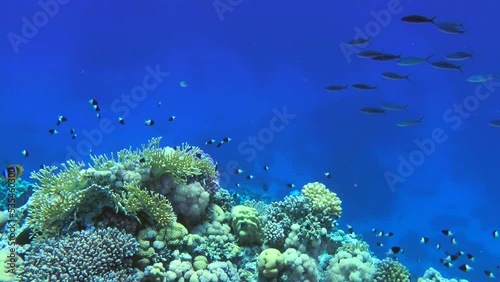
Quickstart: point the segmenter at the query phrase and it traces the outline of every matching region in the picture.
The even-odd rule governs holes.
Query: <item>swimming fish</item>
[[[184,88],[188,86],[187,82],[185,81],[181,81],[180,80],[179,85]]]
[[[381,52],[373,50],[364,50],[366,51],[362,51],[357,54],[359,58],[372,58],[378,56],[380,56],[384,53],[382,52]]]
[[[8,166],[2,171],[2,177],[4,180],[8,180],[9,178],[9,172],[12,172],[12,175],[11,175],[14,179],[18,179],[22,174],[24,170],[22,166],[17,164],[13,164]]]
[[[449,230],[448,230],[444,229],[446,230],[441,230],[441,233],[447,236],[451,236],[454,234]]]
[[[393,111],[398,111],[403,110],[407,111],[407,109],[408,105],[402,105],[394,104],[384,103],[380,105],[380,107],[386,110]]]
[[[264,165],[263,168],[266,172],[267,171],[269,170],[269,167],[266,165]]]
[[[154,120],[150,119],[147,120],[143,123],[147,126],[153,126],[155,124]]]
[[[335,92],[347,89],[348,87],[348,85],[343,86],[337,85],[333,85],[325,87],[325,91],[331,92]]]
[[[431,55],[425,58],[419,57],[409,57],[401,58],[397,63],[398,65],[403,66],[414,66],[420,64],[424,62],[430,62],[429,59],[434,55]]]
[[[434,21],[436,17],[429,18],[424,16],[413,14],[415,15],[410,15],[402,17],[401,20],[401,21],[411,23],[430,23],[435,24],[435,21]]]
[[[449,70],[456,69],[463,73],[462,70],[462,66],[464,65],[458,65],[445,61],[435,61],[437,62],[432,62],[430,63],[433,67],[438,69]]]
[[[169,117],[168,121],[174,121],[176,117],[176,116],[173,115]]]
[[[383,72],[382,75],[382,77],[387,78],[385,79],[398,80],[406,79],[410,81],[412,81],[409,78],[410,75],[403,75],[393,72]]]
[[[352,87],[356,89],[365,90],[374,90],[379,91],[377,86],[374,86],[366,84],[353,84]]]
[[[495,229],[492,233],[492,234],[494,238],[498,238],[499,236],[499,232],[496,230]]]
[[[451,53],[445,56],[445,59],[452,61],[458,61],[468,59],[473,59],[473,53],[469,52],[453,52],[455,53]]]
[[[62,122],[67,121],[67,118],[65,116],[61,115],[59,117],[58,115],[57,126],[59,126]]]
[[[118,120],[121,125],[124,125],[125,123],[124,119],[121,117],[119,117]]]
[[[89,102],[92,106],[94,106],[98,105],[98,101],[95,99],[90,99]]]
[[[490,126],[496,127],[500,127],[500,119],[496,120],[493,120],[488,123]]]
[[[29,152],[25,149],[23,151],[22,149],[21,155],[22,153],[23,157],[28,157],[29,156]]]
[[[48,131],[51,135],[58,134],[58,131],[55,129],[49,129]]]
[[[352,46],[358,46],[366,44],[370,42],[371,37],[366,37],[368,38],[356,38],[347,42],[347,45]]]
[[[402,55],[402,54],[397,55],[393,54],[385,53],[378,56],[373,57],[371,58],[372,60],[381,61],[387,61],[396,59],[400,59]]]
[[[473,268],[466,264],[462,264],[464,265],[459,266],[459,269],[463,271],[464,272],[468,272],[472,270],[473,270]]]
[[[215,143],[217,141],[214,139],[210,139],[204,143],[207,145],[210,145]]]
[[[409,120],[403,121],[396,123],[396,126],[401,127],[408,127],[418,125],[422,123],[420,122],[424,119],[422,118],[421,118],[417,120]]]
[[[389,250],[386,254],[390,255],[393,254],[404,253],[404,250],[402,249],[398,246],[394,246],[389,249]]]
[[[500,79],[500,74],[496,74],[496,75],[489,73],[491,74],[482,74],[472,75],[466,78],[467,81],[473,83],[481,83],[489,81],[496,79]]]
[[[324,174],[327,178],[331,178],[332,177],[331,173],[327,172],[324,173]]]
[[[486,270],[484,270],[485,275],[490,278],[494,278],[493,279],[495,278],[494,274],[490,271]]]
[[[462,23],[458,23],[445,22],[441,23],[438,23],[437,26],[438,30],[445,33],[452,34],[461,34],[465,33],[464,26],[464,24]]]
[[[430,239],[427,237],[422,237],[420,241],[420,243],[425,244],[427,244],[428,243]]]
[[[385,114],[386,112],[386,110],[384,109],[369,107],[365,108],[360,109],[360,112],[366,114]]]

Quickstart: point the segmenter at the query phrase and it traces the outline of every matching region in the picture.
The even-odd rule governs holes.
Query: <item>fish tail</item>
[[[433,54],[429,56],[425,59],[429,64],[431,62],[429,61],[432,56],[433,58]]]
[[[411,74],[409,74],[404,77],[404,78],[411,82],[413,81],[410,79]]]
[[[432,24],[436,25],[435,20],[436,16],[435,16],[431,18],[430,21]]]
[[[463,63],[462,65],[460,65],[457,67],[459,71],[463,74],[464,74],[462,68],[464,65]]]
[[[409,111],[407,109],[408,105],[409,104],[406,105],[402,108],[406,111]]]
[[[425,117],[420,117],[422,118],[418,119],[418,123],[421,125],[423,125],[422,121],[424,118]]]

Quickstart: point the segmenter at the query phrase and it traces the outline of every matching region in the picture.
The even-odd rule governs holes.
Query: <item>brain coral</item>
[[[313,209],[317,211],[321,211],[333,217],[338,218],[340,217],[342,212],[341,203],[342,203],[335,193],[328,190],[325,185],[318,182],[310,183],[303,186],[302,193],[305,197],[310,198],[312,203]]]

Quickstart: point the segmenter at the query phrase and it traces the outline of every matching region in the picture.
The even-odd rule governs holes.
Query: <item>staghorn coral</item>
[[[407,268],[396,260],[390,258],[386,258],[378,262],[376,266],[377,268],[374,278],[374,281],[381,282],[405,282],[409,281],[410,274]]]
[[[24,255],[25,259],[22,266],[22,273],[19,281],[114,281],[118,282],[125,281],[138,281],[131,268],[131,258],[137,250],[137,242],[131,235],[114,228],[108,228],[103,230],[74,232],[71,236],[67,236],[60,238],[50,238],[46,240],[36,242],[29,246]]]
[[[303,186],[302,193],[304,196],[311,199],[313,209],[317,212],[322,213],[334,218],[339,218],[342,212],[341,203],[342,203],[335,193],[328,190],[325,185],[318,182],[310,183]]]

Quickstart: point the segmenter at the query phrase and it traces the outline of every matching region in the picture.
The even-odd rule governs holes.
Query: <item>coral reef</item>
[[[396,260],[390,258],[386,258],[378,262],[376,266],[377,267],[376,272],[374,276],[374,281],[383,282],[405,282],[409,281],[410,274],[407,268]]]
[[[21,281],[116,281],[137,281],[134,270],[130,268],[132,264],[131,258],[137,250],[137,242],[132,236],[115,229],[110,228],[102,230],[75,232],[71,235],[58,239],[52,238],[32,244],[24,253],[24,261],[22,267]]]

